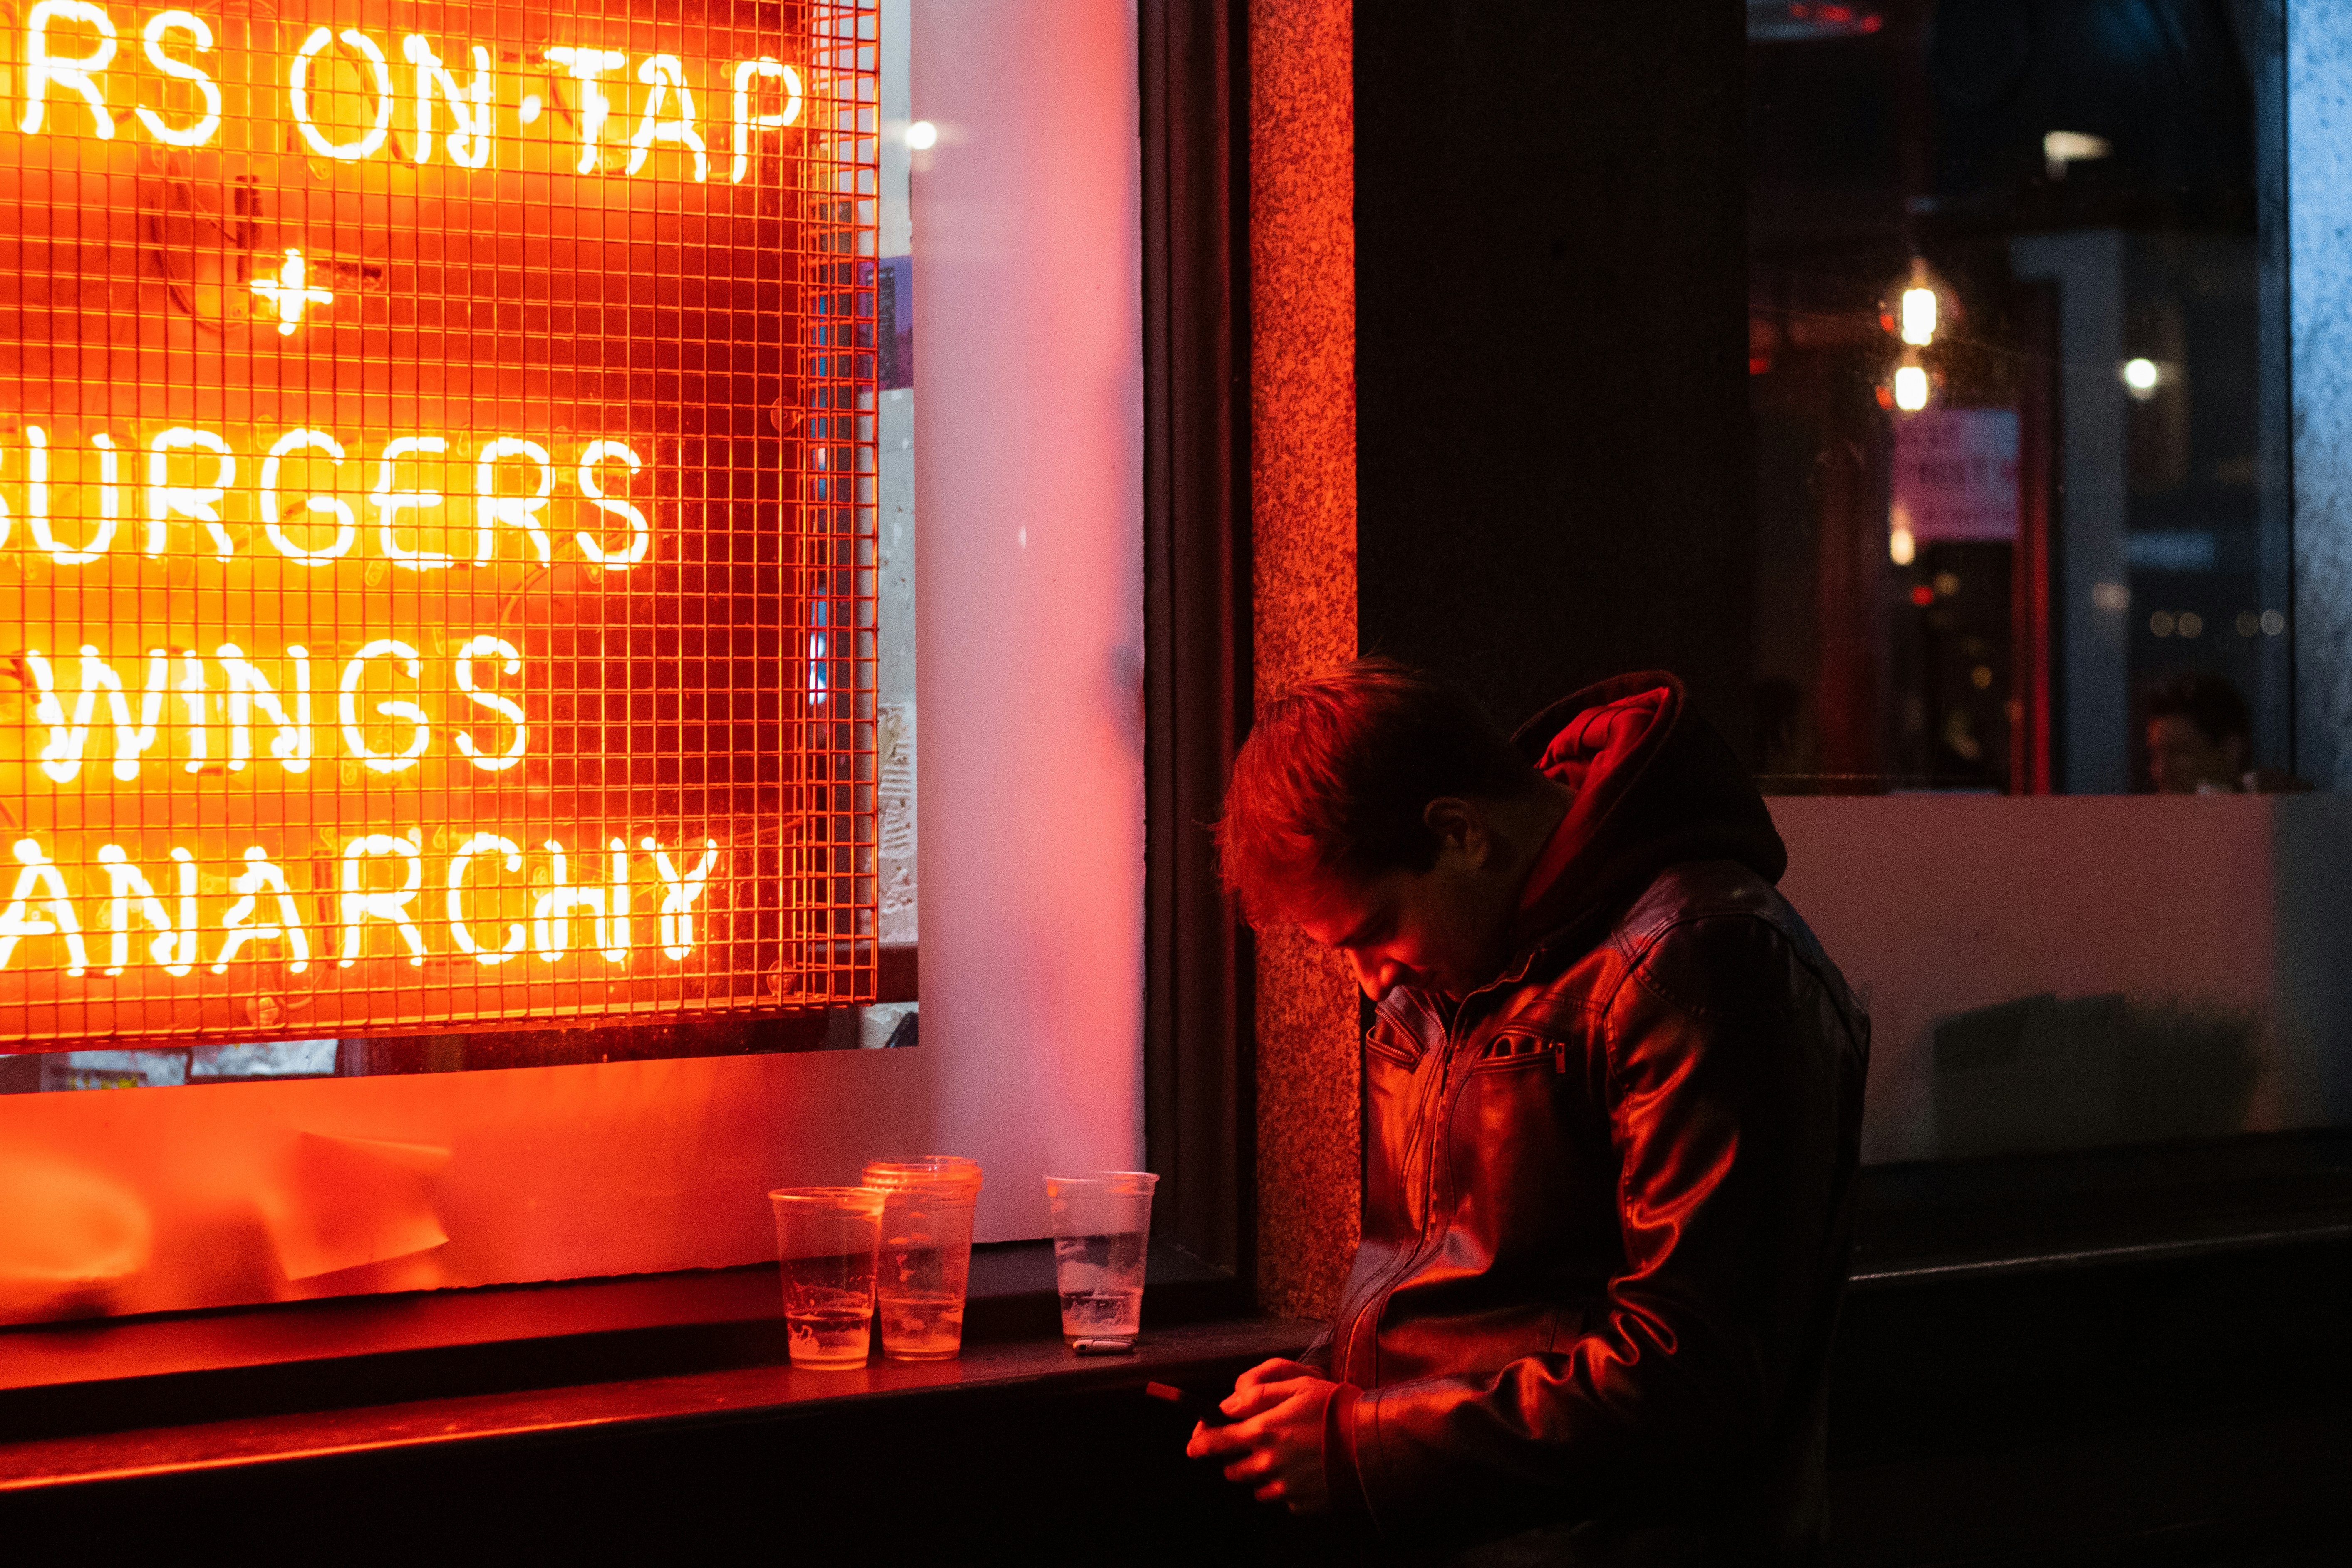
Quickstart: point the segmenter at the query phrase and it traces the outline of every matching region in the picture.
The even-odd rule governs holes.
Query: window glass
[[[441,16],[344,0],[275,16],[208,6],[154,12],[80,1],[0,8],[12,89],[0,139],[0,703],[20,741],[0,748],[0,1089],[100,1088],[912,1042],[911,327],[904,4],[886,44],[878,0],[697,4],[634,17],[592,6]]]
[[[2286,261],[2290,152],[2326,167],[2323,148],[2287,143],[2279,8],[2251,0],[1887,0],[1838,6],[1749,0],[1750,372],[1760,531],[1756,758],[1791,853],[1787,888],[1866,1000],[1875,1024],[1865,1157],[1890,1163],[2261,1134],[2352,1121],[2340,1041],[2352,1037],[2352,998],[2336,958],[2352,904],[2336,868],[2352,850],[2352,800],[2305,791],[2333,765],[2296,721],[2335,681],[2328,637],[2295,651]],[[2331,63],[2313,55],[2292,91],[2340,99]]]
[[[911,37],[905,1],[858,5],[883,86],[859,189],[815,188],[828,205],[879,184],[870,279],[924,236],[922,303],[960,331],[931,335],[922,447],[912,445],[911,385],[880,386],[874,521],[803,539],[831,589],[871,541],[880,636],[863,646],[855,618],[792,623],[852,678],[823,689],[911,702],[912,644],[905,636],[913,458],[923,459],[929,584],[924,697],[936,717],[925,738],[928,851],[920,926],[933,1000],[924,1049],[775,1049],[910,1044],[915,1016],[904,1003],[842,1005],[761,986],[762,1010],[723,1018],[650,1006],[616,1028],[617,990],[595,1026],[429,1034],[301,1034],[188,1044],[95,1040],[0,1058],[0,1086],[77,1091],[0,1094],[0,1322],[737,1267],[775,1258],[766,1190],[849,1179],[876,1155],[950,1148],[992,1173],[975,1225],[981,1241],[1036,1237],[1048,1230],[1041,1169],[1136,1169],[1143,1159],[1144,717],[1132,687],[1143,555],[1143,179],[1136,16],[1127,8],[1043,0],[929,9]],[[845,838],[819,869],[877,914],[880,989],[916,931],[910,876],[891,899],[856,889],[861,843],[911,871],[911,836],[892,837],[893,742],[878,742],[877,836]],[[592,47],[654,52],[693,9],[533,10],[484,26],[572,27]],[[681,47],[719,183],[726,183],[731,86],[712,104],[699,56]],[[710,10],[753,28],[793,26],[810,11],[790,0],[715,0]],[[663,256],[668,205],[614,228],[620,259]],[[895,296],[890,381],[913,370],[905,289]],[[782,449],[772,380],[745,414]],[[937,133],[909,135],[905,90],[918,77]],[[826,781],[824,801],[860,815],[856,775]],[[0,458],[0,492],[23,539],[16,469]],[[115,1092],[135,1083],[219,1085],[226,1092]],[[1004,477],[1052,473],[1051,503]],[[772,680],[763,700],[807,699],[811,687]],[[629,911],[660,937],[658,898]],[[572,913],[574,943],[594,930],[593,908]],[[1052,233],[1052,247],[1006,245],[1005,235]],[[808,640],[761,642],[808,659]],[[0,258],[23,234],[0,223]],[[446,1071],[512,1065],[563,1071]],[[694,197],[691,172],[667,194]]]
[[[2260,6],[2197,0],[1888,0],[1839,6],[1750,1],[1750,372],[1761,532],[1757,760],[1769,789],[1788,793],[1974,792],[2100,794],[2294,788],[2283,294],[2279,279],[2278,106],[2259,93]]]

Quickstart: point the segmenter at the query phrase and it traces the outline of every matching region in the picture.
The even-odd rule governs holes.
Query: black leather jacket
[[[1581,693],[1538,720],[1522,741],[1580,795],[1523,912],[1535,935],[1500,978],[1462,1000],[1401,989],[1384,1000],[1364,1047],[1368,1118],[1363,1240],[1333,1324],[1308,1356],[1346,1385],[1327,1416],[1327,1471],[1340,1508],[1360,1507],[1385,1537],[1458,1543],[1541,1524],[1583,1522],[1578,1560],[1775,1564],[1819,1556],[1826,1364],[1847,1263],[1869,1026],[1838,972],[1773,885],[1781,854],[1761,802],[1721,741],[1687,712],[1673,678],[1645,675]]]

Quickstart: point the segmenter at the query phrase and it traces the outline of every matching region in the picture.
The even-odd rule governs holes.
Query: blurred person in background
[[[2191,671],[2168,677],[2151,689],[2147,700],[2147,741],[2151,781],[2160,794],[2294,793],[2310,790],[2311,784],[2280,769],[2252,769],[2251,714],[2246,700],[2227,679],[2213,674]]]

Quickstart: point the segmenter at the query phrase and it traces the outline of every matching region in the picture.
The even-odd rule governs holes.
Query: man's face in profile
[[[1407,985],[1462,996],[1492,980],[1504,956],[1508,924],[1523,872],[1481,805],[1451,799],[1433,803],[1428,820],[1439,841],[1434,861],[1425,872],[1399,869],[1321,888],[1297,921],[1309,938],[1345,955],[1363,993],[1377,1002],[1395,986]]]
[[[2202,788],[2222,791],[2235,791],[2245,770],[2243,741],[2239,736],[2226,736],[2218,742],[2208,739],[2191,719],[2179,714],[2153,719],[2147,729],[2151,776],[2159,794],[2196,794]]]
[[[1361,991],[1377,1003],[1397,985],[1410,985],[1460,996],[1490,977],[1482,972],[1480,926],[1465,904],[1464,879],[1446,876],[1446,858],[1442,851],[1438,864],[1425,874],[1396,869],[1362,882],[1326,889],[1298,923],[1309,939],[1340,952],[1349,962]]]

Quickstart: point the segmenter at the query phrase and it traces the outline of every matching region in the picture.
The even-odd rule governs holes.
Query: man
[[[2151,779],[2159,794],[2238,793],[2246,788],[2251,750],[2250,715],[2245,700],[2227,680],[2216,676],[2189,671],[2162,681],[2149,691],[2147,735]]]
[[[1244,1374],[1223,1406],[1233,1425],[1195,1430],[1190,1448],[1267,1501],[1355,1520],[1386,1544],[1468,1563],[1784,1563],[1815,1561],[1821,1550],[1825,1370],[1847,1262],[1868,1026],[1837,971],[1774,887],[1786,858],[1763,801],[1734,755],[1667,674],[1620,677],[1554,705],[1507,742],[1464,693],[1395,663],[1366,659],[1302,683],[1270,704],[1236,761],[1218,835],[1225,872],[1254,921],[1289,921],[1346,956],[1378,1012],[1362,1055],[1369,1110],[1362,1242],[1332,1324],[1297,1363],[1271,1361]]]

